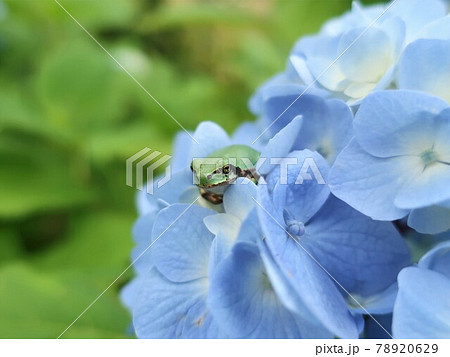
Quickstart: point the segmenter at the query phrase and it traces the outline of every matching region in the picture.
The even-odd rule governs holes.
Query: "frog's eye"
[[[230,173],[230,167],[229,165],[225,165],[222,170],[223,174],[227,175],[228,174]]]
[[[193,167],[191,162],[190,167],[191,171],[193,171]]]

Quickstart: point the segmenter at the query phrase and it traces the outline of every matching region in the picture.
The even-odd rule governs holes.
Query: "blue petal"
[[[358,330],[354,319],[348,310],[345,300],[334,283],[327,274],[292,238],[287,236],[285,231],[279,226],[283,218],[281,212],[273,207],[266,187],[262,187],[259,191],[258,203],[262,206],[258,206],[258,213],[267,244],[272,256],[282,272],[306,306],[323,325],[337,336],[343,338],[358,338]]]
[[[139,293],[141,287],[144,280],[144,276],[140,275],[142,276],[137,276],[124,286],[120,292],[120,296],[121,300],[126,307],[131,311],[133,310],[136,305],[137,297]]]
[[[221,232],[217,234],[211,245],[208,272],[208,276],[211,277],[213,276],[216,270],[219,263],[227,257],[230,253],[235,242],[236,241],[230,241],[229,237],[227,237]]]
[[[226,212],[233,215],[241,220],[241,221],[245,219],[249,213],[253,208],[255,204],[253,198],[255,198],[257,194],[257,186],[251,181],[246,178],[238,178],[235,183],[228,188],[224,194],[223,199],[224,208]]]
[[[156,210],[156,206],[155,206],[154,202],[150,201],[148,197],[149,196],[145,190],[145,188],[143,191],[139,191],[136,196],[136,204],[137,210],[139,215],[144,215],[153,211]]]
[[[450,16],[449,15],[440,18],[430,23],[421,30],[417,36],[417,39],[423,39],[446,40],[450,40]]]
[[[261,153],[261,158],[266,158],[268,159],[258,168],[258,172],[262,175],[269,173],[273,169],[273,165],[270,165],[270,159],[278,158],[282,158],[286,156],[291,150],[298,135],[303,122],[301,116],[298,116],[293,119],[272,138],[269,141]]]
[[[450,199],[450,188],[449,184],[450,180],[450,163],[436,163],[424,169],[419,174],[415,174],[406,184],[401,187],[395,198],[394,203],[398,208],[419,208],[440,203]]]
[[[408,217],[408,225],[412,228],[421,233],[428,234],[436,234],[444,232],[450,229],[450,208],[438,205],[433,205],[425,208],[417,209],[412,210]]]
[[[334,335],[323,326],[304,304],[290,284],[274,260],[263,239],[257,239],[256,241],[265,269],[273,287],[279,298],[282,302],[290,311],[294,312],[297,319],[302,319],[301,334],[303,338],[332,338]]]
[[[185,132],[181,131],[176,134],[174,142],[173,155],[171,165],[172,172],[189,168],[191,162],[191,158],[189,154],[193,145],[198,145],[193,141],[192,137]]]
[[[207,277],[210,248],[214,236],[206,227],[203,222],[204,218],[211,214],[215,214],[215,212],[205,208],[194,205],[175,204],[165,209],[161,210],[156,219],[152,234],[152,240],[154,244],[151,249],[153,261],[159,272],[171,281],[178,282],[183,282],[200,278]]]
[[[159,210],[161,205],[159,201],[161,200],[169,204],[177,203],[185,190],[193,185],[192,172],[189,170],[189,165],[182,170],[175,172],[173,172],[169,181],[165,184],[158,188],[157,185],[160,180],[159,178],[148,184],[153,184],[153,194],[147,193],[145,187],[143,192],[139,194],[139,205],[141,214],[150,212],[151,211]]]
[[[204,223],[208,230],[215,235],[221,234],[230,241],[233,242],[237,238],[241,225],[241,221],[235,216],[231,214],[219,213],[220,214],[211,215],[204,218]]]
[[[237,128],[233,134],[232,139],[232,144],[238,144],[252,146],[255,150],[262,151],[264,144],[259,140],[254,143],[253,144],[253,140],[259,136],[265,128],[260,126],[261,120],[256,122],[244,122]]]
[[[366,313],[381,315],[387,314],[392,312],[398,291],[398,284],[394,283],[385,290],[379,293],[372,295],[364,297],[356,294],[352,294],[354,300],[350,297],[347,299],[353,313],[368,314]],[[355,300],[358,302],[357,304]]]
[[[404,90],[396,91],[382,91],[371,94],[363,101],[355,117],[354,126],[354,133],[358,142],[364,150],[375,156],[382,157],[394,156],[399,154],[397,141],[392,138],[391,135],[421,119],[425,116],[430,117],[437,115],[449,106],[445,101],[436,97],[421,93]]]
[[[379,293],[395,282],[399,271],[410,263],[409,249],[398,232],[390,222],[381,222],[370,219],[334,197],[330,197],[328,201],[305,227],[306,233],[300,240],[305,249],[313,255],[322,265],[347,291],[365,296]]]
[[[418,264],[420,268],[433,270],[442,274],[450,279],[450,241],[447,241],[440,244],[431,250],[421,258]]]
[[[137,299],[136,307],[133,311],[133,323],[135,327],[136,333],[139,338],[222,338],[226,337],[218,328],[210,313],[206,304],[208,285],[207,279],[200,279],[185,283],[173,283],[166,279],[154,269],[148,273],[143,283]]]
[[[333,163],[336,157],[349,142],[352,136],[352,129],[353,115],[350,109],[344,102],[332,98],[331,100],[323,101],[323,105],[317,105],[316,108],[309,113],[304,115],[303,124],[294,147],[296,150],[309,149],[313,151],[317,151],[326,158],[328,162]]]
[[[221,263],[211,282],[209,301],[212,311],[222,327],[231,337],[242,338],[302,338],[301,330],[310,324],[295,316],[283,306],[276,293],[262,262],[256,245],[245,242],[236,243],[231,256]]]
[[[252,95],[249,101],[249,109],[253,114],[258,116],[262,114],[263,108],[264,97],[274,89],[280,87],[284,88],[288,87],[292,90],[296,90],[300,93],[301,91],[297,89],[300,86],[292,82],[292,81],[286,73],[279,73],[274,76],[267,81],[258,88],[256,92]]]
[[[149,248],[151,244],[152,240],[152,232],[153,226],[156,218],[157,212],[151,212],[151,213],[141,216],[136,222],[133,227],[133,236],[136,243],[136,247],[132,250],[132,260],[135,261],[133,266],[135,270],[139,273],[145,273],[150,270],[153,265],[150,250]]]
[[[257,241],[262,239],[263,235],[260,225],[258,216],[256,208],[249,213],[246,219],[242,223],[241,228],[238,236],[237,241],[242,241],[251,242],[256,244]]]
[[[382,75],[387,72],[394,60],[393,55],[393,45],[388,35],[380,29],[372,27],[367,30],[367,27],[355,28],[345,33],[340,39],[338,53],[342,53],[346,51],[344,55],[340,58],[337,64],[340,67],[346,78],[356,82],[361,82],[376,83]],[[360,36],[364,31],[364,37]],[[355,41],[358,37],[359,41]]]
[[[366,153],[355,140],[352,140],[348,147],[345,148],[338,157],[330,171],[328,182],[332,193],[345,202],[362,213],[374,219],[381,220],[393,220],[401,218],[407,215],[408,210],[397,208],[394,204],[394,199],[396,194],[403,185],[415,173],[407,166],[408,162],[401,157],[397,157],[384,159],[374,157]]]
[[[229,145],[232,143],[228,136],[226,132],[218,125],[212,122],[206,121],[199,124],[194,133],[193,137],[197,140],[198,144],[196,143],[192,144],[192,148],[190,154],[190,158],[202,158],[206,157],[214,151]]]
[[[324,99],[318,96],[308,94],[304,94],[299,98],[301,92],[297,94],[293,94],[275,93],[277,94],[266,98],[264,105],[264,117],[267,121],[267,125],[272,125],[270,130],[274,133],[278,132],[299,115],[305,119],[314,118],[325,115],[326,107],[324,104]]]
[[[389,10],[391,16],[399,16],[405,22],[407,31],[407,39],[408,41],[414,38],[424,26],[432,22],[437,19],[446,15],[445,5],[440,0],[427,0],[427,5],[423,7],[423,0],[397,0],[395,4]]]
[[[450,335],[450,298],[450,280],[441,274],[436,272],[414,267],[404,268],[398,277],[399,287],[399,291],[394,309],[393,328],[393,333],[395,338],[448,338]]]
[[[287,157],[297,159],[297,165],[288,165],[287,180],[283,183],[280,170],[273,170],[268,180],[278,182],[274,189],[273,195],[273,199],[275,206],[281,209],[287,208],[296,219],[304,223],[308,222],[311,217],[317,212],[327,199],[330,192],[328,187],[325,183],[328,176],[329,166],[323,157],[316,152],[312,152],[308,150],[291,152]]]
[[[405,50],[399,66],[399,75],[398,84],[399,88],[417,90],[423,91],[441,97],[450,102],[450,86],[447,84],[450,83],[450,67],[448,64],[450,61],[450,40],[417,40],[408,46]]]

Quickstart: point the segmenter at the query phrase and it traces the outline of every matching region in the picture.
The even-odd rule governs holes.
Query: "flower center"
[[[287,230],[291,235],[296,236],[303,236],[305,232],[305,226],[303,222],[295,221],[288,221],[286,222],[287,226]]]
[[[290,211],[286,209],[284,211],[284,218],[287,232],[294,237],[300,237],[304,235],[305,233],[305,225],[303,222],[296,220]]]
[[[432,150],[434,149],[428,149],[430,150],[426,150],[420,154],[420,156],[425,166],[426,167],[427,167],[439,161],[438,158],[437,154]]]

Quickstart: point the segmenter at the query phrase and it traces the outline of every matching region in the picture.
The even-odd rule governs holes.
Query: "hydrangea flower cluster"
[[[318,34],[300,39],[291,52],[286,70],[262,85],[250,100],[250,107],[259,120],[242,124],[231,137],[213,122],[202,122],[192,134],[180,133],[175,140],[171,180],[161,187],[154,183],[153,194],[141,193],[138,197],[139,218],[133,230],[136,246],[132,253],[136,276],[122,291],[123,301],[133,314],[133,329],[139,338],[358,338],[388,337],[411,338],[450,337],[450,244],[450,119],[450,17],[444,1],[397,0],[388,4],[365,7],[355,2],[350,12],[325,24]],[[233,145],[243,145],[262,154],[256,166],[257,178],[243,175],[225,186],[220,202],[213,202],[194,184],[190,166],[195,158],[206,158]],[[411,233],[431,243],[441,241],[415,264],[408,244]]]

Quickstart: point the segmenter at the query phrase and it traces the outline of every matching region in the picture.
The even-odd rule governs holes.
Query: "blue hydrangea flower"
[[[214,338],[237,337],[269,338],[330,337],[334,336],[303,307],[299,315],[299,301],[278,270],[264,246],[258,247],[254,235],[248,233],[259,226],[255,213],[247,220],[252,208],[247,198],[254,196],[256,186],[249,182],[235,185],[225,192],[224,206],[237,217],[245,221],[240,230],[242,239],[234,237],[233,230],[226,226],[230,221],[222,219],[227,215],[231,217],[231,213],[222,214],[197,206],[174,204],[160,211],[153,226],[151,242],[159,239],[151,249],[152,265],[147,268],[147,272],[141,272],[123,294],[126,303],[133,313],[133,326],[139,338]],[[229,305],[231,299],[235,299],[237,293],[240,303]],[[208,231],[206,227],[216,231],[215,235]],[[174,222],[169,228],[169,222]]]
[[[409,251],[398,233],[390,223],[373,221],[330,195],[328,187],[311,179],[311,174],[302,170],[306,159],[312,158],[323,176],[327,178],[328,164],[319,154],[305,150],[300,152],[292,152],[289,157],[298,159],[298,165],[289,165],[287,184],[280,184],[281,175],[276,171],[272,171],[267,178],[268,186],[260,186],[258,199],[260,203],[259,216],[268,249],[287,280],[314,316],[338,337],[349,338],[356,338],[359,332],[356,322],[349,310],[345,297],[335,283],[336,281],[349,292],[363,296],[368,296],[380,293],[394,283],[398,272],[409,263]],[[329,271],[335,282],[324,270]],[[303,180],[303,184],[298,184],[299,178]]]
[[[450,219],[448,203],[450,196],[450,145],[448,139],[450,135],[450,108],[446,102],[436,97],[411,91],[386,91],[372,94],[363,101],[354,121],[354,138],[338,157],[334,164],[330,173],[329,182],[332,192],[357,210],[377,220],[395,220],[409,215],[408,224],[419,231],[434,234],[448,229]]]
[[[291,64],[305,84],[313,84],[316,80],[319,86],[333,93],[333,95],[346,100],[351,104],[356,104],[368,94],[373,91],[389,87],[393,81],[397,64],[405,45],[417,38],[420,32],[427,24],[444,16],[446,12],[444,5],[438,0],[430,0],[424,8],[422,0],[397,0],[377,22],[373,23],[382,13],[385,9],[378,6],[367,9],[361,7],[358,3],[354,3],[351,13],[338,20],[331,22],[317,35],[302,38],[295,46],[290,57]]]
[[[152,241],[159,240],[152,246],[151,253],[153,264],[149,271],[145,273],[132,304],[133,323],[137,336],[141,338],[222,338],[227,336],[220,331],[206,304],[209,283],[210,257],[214,235],[208,231],[202,220],[215,212],[205,208],[194,205],[174,204],[160,211],[157,217],[152,230]],[[187,212],[182,215],[183,210]],[[170,222],[174,222],[170,227]]]
[[[418,90],[430,93],[440,97],[450,102],[450,42],[450,16],[447,16],[434,22],[425,28],[420,39],[408,45],[405,50],[399,65],[397,85],[399,89],[407,89]]]
[[[214,314],[221,323],[221,327],[226,330],[229,336],[236,338],[332,338],[333,336],[304,306],[275,263],[261,238],[258,220],[255,214],[251,214],[245,222],[245,226],[231,252],[220,262],[215,273],[212,278],[209,296],[209,303]]]
[[[393,332],[395,338],[449,338],[450,332],[450,242],[444,242],[439,245],[426,254],[419,262],[417,267],[410,267],[401,271],[398,278],[399,284],[399,290],[397,299],[395,305],[393,319]]]

